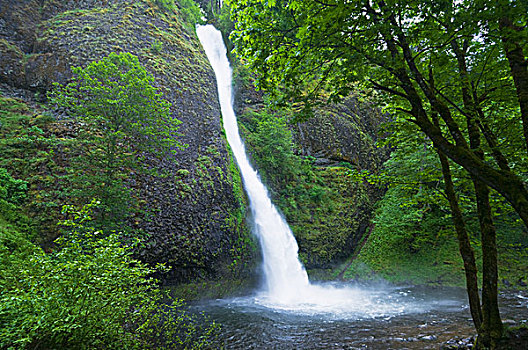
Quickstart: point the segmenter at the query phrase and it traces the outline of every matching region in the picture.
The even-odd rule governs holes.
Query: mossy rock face
[[[22,87],[25,82],[23,69],[22,62],[23,58],[23,54],[18,47],[11,44],[4,39],[0,39],[0,82],[2,82],[13,86]]]
[[[318,167],[315,172],[318,179],[323,182],[326,189],[321,198],[317,192],[306,198],[297,201],[296,210],[288,208],[283,209],[299,244],[299,254],[308,269],[330,269],[340,262],[348,258],[355,250],[368,230],[372,207],[372,200],[369,196],[367,185],[355,183],[349,179],[347,168],[333,167]]]
[[[299,175],[287,176],[277,173],[278,169],[266,169],[256,158],[255,162],[263,178],[268,185],[274,201],[286,218],[298,242],[300,258],[308,269],[321,269],[329,271],[356,253],[370,231],[374,205],[383,195],[384,189],[365,183],[357,183],[350,175],[352,170],[367,170],[372,173],[378,172],[389,155],[389,150],[385,148],[377,148],[375,144],[378,136],[379,126],[386,119],[379,109],[367,102],[361,102],[356,96],[350,95],[342,103],[318,106],[310,119],[289,126],[293,143],[291,148],[299,160],[300,173],[291,168],[290,172]],[[249,154],[258,153],[258,137],[251,136],[260,129],[255,127],[260,112],[277,113],[266,109],[262,92],[254,90],[250,84],[251,76],[239,65],[234,71],[238,79],[236,88],[235,105]],[[319,273],[315,278],[325,278],[324,273]],[[306,167],[306,161],[312,164]]]
[[[349,163],[358,170],[367,169],[374,172],[380,168],[384,161],[388,159],[389,153],[387,148],[377,148],[375,144],[378,138],[379,126],[386,118],[379,109],[367,102],[360,102],[357,97],[351,95],[338,104],[332,104],[318,107],[314,112],[314,116],[306,121],[298,124],[293,128],[295,141],[301,149],[301,154],[307,156],[313,156],[319,159],[319,163],[323,165],[341,162]]]
[[[172,104],[171,115],[181,120],[179,140],[189,146],[173,156],[146,155],[145,163],[152,168],[163,169],[167,176],[161,177],[131,175],[130,185],[139,191],[141,206],[154,213],[149,217],[135,216],[129,224],[146,232],[150,238],[140,255],[144,260],[154,263],[166,263],[174,268],[164,278],[167,283],[189,282],[197,278],[213,279],[246,276],[254,266],[256,250],[245,221],[246,213],[245,197],[238,186],[240,182],[238,171],[232,164],[232,158],[222,131],[215,77],[195,33],[188,31],[177,5],[172,9],[159,8],[154,0],[43,0],[5,0],[0,11],[0,84],[0,94],[27,98],[37,92],[42,96],[53,87],[53,82],[66,83],[71,78],[71,66],[84,66],[113,52],[129,52],[138,56],[140,61],[155,76],[155,85]],[[56,115],[59,121],[67,119],[65,115]]]

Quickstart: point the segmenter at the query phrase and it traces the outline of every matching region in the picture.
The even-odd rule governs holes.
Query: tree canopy
[[[507,199],[520,215],[524,222],[528,224],[528,193],[525,188],[528,117],[526,107],[528,74],[526,58],[528,32],[526,28],[528,14],[526,1],[490,0],[440,1],[347,1],[343,0],[311,1],[252,0],[238,1],[230,0],[230,4],[236,25],[233,35],[237,54],[249,62],[258,73],[258,86],[267,89],[281,88],[286,97],[310,103],[322,90],[330,91],[330,100],[338,100],[352,90],[356,82],[385,92],[388,104],[395,117],[402,118],[418,126],[432,141],[436,148]],[[469,143],[470,131],[482,133],[486,143],[478,146],[487,156],[483,159],[472,151]],[[436,116],[440,122],[435,125]]]

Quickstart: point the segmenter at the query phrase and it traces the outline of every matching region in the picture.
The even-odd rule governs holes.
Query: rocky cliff
[[[182,135],[179,139],[189,147],[178,152],[175,161],[166,157],[145,159],[150,167],[167,170],[169,176],[159,177],[153,176],[131,177],[130,184],[139,190],[141,205],[154,214],[147,218],[134,218],[130,225],[147,233],[149,238],[139,255],[148,262],[165,262],[173,267],[170,274],[164,277],[167,283],[178,283],[203,278],[208,279],[244,277],[254,259],[255,249],[245,223],[245,200],[237,168],[234,164],[222,131],[220,110],[218,105],[215,78],[193,30],[193,25],[186,23],[178,3],[149,0],[2,0],[0,8],[0,94],[4,97],[12,97],[23,100],[35,109],[35,115],[47,110],[45,93],[53,88],[53,82],[66,83],[71,76],[71,66],[83,66],[112,52],[129,52],[138,56],[142,64],[154,75],[156,86],[172,104],[171,115],[182,121],[179,131]],[[75,137],[75,125],[66,116],[55,113],[46,130],[61,137]],[[34,200],[43,188],[42,184],[32,181],[30,192]],[[47,169],[47,177],[53,177],[52,170]],[[55,159],[58,152],[50,152]]]
[[[384,189],[366,182],[354,180],[352,172],[366,170],[371,173],[378,173],[389,154],[389,149],[376,147],[380,124],[387,118],[374,104],[351,94],[339,104],[322,104],[315,108],[312,117],[302,122],[290,123],[287,128],[292,142],[291,148],[298,160],[294,160],[294,169],[286,170],[290,174],[284,174],[280,166],[270,170],[265,162],[259,162],[259,150],[266,138],[259,135],[265,129],[254,126],[263,112],[278,117],[282,113],[266,107],[264,95],[252,88],[251,77],[242,65],[237,68],[238,84],[236,101],[237,111],[243,124],[242,129],[246,139],[246,144],[265,180],[271,188],[274,199],[287,219],[299,244],[299,254],[308,269],[331,269],[357,253],[370,231],[374,205],[384,193]],[[297,116],[295,112],[286,111],[290,120],[295,120]],[[284,143],[276,150],[283,149]],[[285,163],[284,167],[292,166]]]

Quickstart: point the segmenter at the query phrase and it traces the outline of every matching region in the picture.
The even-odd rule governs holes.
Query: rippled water
[[[222,333],[214,347],[232,349],[438,349],[440,344],[456,336],[465,337],[475,334],[473,328],[464,290],[459,288],[393,287],[377,287],[367,288],[351,287],[357,290],[358,302],[353,302],[353,306],[344,304],[341,310],[330,310],[296,307],[285,307],[269,305],[263,297],[258,295],[240,298],[206,301],[194,305],[194,309],[204,311],[209,317],[222,325]],[[505,294],[501,295],[503,319],[526,320],[528,316],[528,294],[523,292]]]

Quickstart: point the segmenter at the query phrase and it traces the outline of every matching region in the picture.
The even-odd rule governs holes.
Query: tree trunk
[[[458,240],[459,250],[464,263],[464,267],[466,278],[466,287],[468,295],[470,310],[475,328],[477,331],[481,328],[482,320],[482,314],[480,306],[480,301],[477,276],[477,270],[474,253],[470,243],[469,237],[466,230],[462,213],[459,207],[452,180],[449,163],[447,157],[440,152],[437,152],[441,163],[446,195],[448,199],[452,215],[452,218]]]
[[[482,313],[483,315],[482,324],[478,331],[477,349],[496,349],[499,341],[503,333],[503,327],[498,306],[498,279],[497,256],[496,233],[492,220],[491,208],[489,202],[489,191],[488,187],[477,179],[473,179],[477,201],[477,209],[481,233],[483,261],[482,305]]]
[[[502,336],[502,323],[500,317],[498,305],[497,272],[497,253],[495,228],[493,224],[491,207],[489,201],[489,187],[472,174],[472,177],[477,203],[477,213],[480,226],[482,246],[483,262],[482,323],[478,329],[478,341],[477,348],[495,348],[498,341]],[[476,102],[473,98],[474,94],[470,93],[471,87],[468,76],[465,53],[465,49],[461,49],[457,41],[453,40],[451,44],[457,59],[460,78],[462,83],[461,87],[470,147],[473,152],[480,160],[485,161],[484,153],[481,148],[481,142],[480,131],[477,125],[477,107]]]
[[[503,16],[499,21],[500,34],[506,56],[508,60],[516,91],[521,113],[526,150],[528,151],[528,61],[525,57],[522,46],[515,37],[515,32],[522,30],[524,30],[513,23],[509,17]]]

